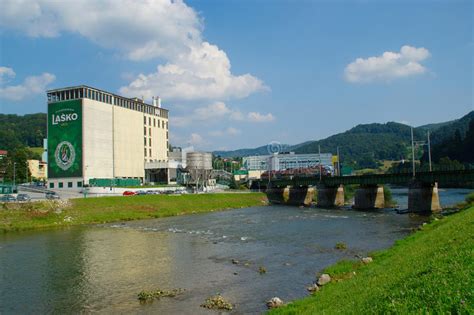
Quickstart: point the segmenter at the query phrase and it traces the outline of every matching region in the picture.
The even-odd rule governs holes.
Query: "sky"
[[[142,97],[150,104],[153,96],[161,96],[163,107],[170,110],[170,142],[177,147],[191,145],[201,150],[225,150],[256,147],[276,142],[290,144],[321,139],[363,123],[396,121],[415,126],[457,119],[474,109],[473,68],[473,1],[277,1],[259,0],[228,1],[106,0],[50,1],[45,0],[0,0],[0,112],[11,114],[46,112],[46,90],[84,84],[129,97]]]

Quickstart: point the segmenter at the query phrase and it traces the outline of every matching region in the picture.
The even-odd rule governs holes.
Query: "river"
[[[208,297],[220,293],[235,305],[234,314],[260,313],[266,310],[264,302],[275,295],[286,301],[307,296],[306,287],[314,281],[317,272],[341,259],[365,255],[371,251],[389,247],[394,241],[403,237],[428,218],[414,215],[400,215],[388,210],[361,212],[346,209],[334,210],[280,206],[256,207],[195,215],[81,227],[56,230],[0,234],[0,314],[78,313],[213,314],[199,305]],[[137,299],[138,291],[158,289],[183,288],[186,292],[174,298],[164,298],[142,305]],[[347,250],[337,250],[333,247],[339,242],[347,243]],[[267,271],[264,275],[257,271],[263,265]],[[238,260],[239,264],[233,264],[232,259]]]

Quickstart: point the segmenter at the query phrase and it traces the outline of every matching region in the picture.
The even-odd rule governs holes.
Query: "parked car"
[[[54,200],[56,199],[60,199],[59,195],[55,192],[47,192],[45,195],[46,199]]]
[[[16,198],[12,195],[4,195],[0,197],[0,201],[3,202],[15,202],[16,200]]]
[[[16,199],[18,200],[16,201],[21,201],[26,202],[31,201],[31,197],[27,194],[18,194]]]
[[[136,194],[139,195],[146,195],[147,194],[146,191],[140,190],[136,191]]]
[[[123,191],[123,196],[132,196],[137,194],[133,191],[125,191],[124,193]]]
[[[145,194],[149,195],[156,194],[156,191],[150,190],[149,190],[145,192],[147,193]]]

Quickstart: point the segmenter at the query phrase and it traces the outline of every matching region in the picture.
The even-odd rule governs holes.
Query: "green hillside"
[[[6,150],[10,151],[18,147],[43,147],[43,139],[46,138],[47,132],[47,115],[44,113],[38,113],[36,114],[29,114],[21,116],[20,115],[4,114],[0,114],[0,149]]]

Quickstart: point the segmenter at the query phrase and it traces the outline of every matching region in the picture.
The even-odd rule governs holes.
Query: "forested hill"
[[[359,125],[345,132],[331,136],[323,140],[315,141],[299,147],[294,151],[297,153],[311,153],[318,152],[318,146],[322,147],[320,151],[336,153],[338,146],[341,157],[341,160],[347,164],[362,168],[367,167],[373,167],[376,160],[399,160],[407,157],[409,152],[408,150],[411,140],[411,127],[395,122],[389,122],[385,124],[376,123]],[[414,135],[416,139],[424,138],[424,132],[414,129]]]
[[[373,166],[376,160],[398,160],[409,157],[410,153],[411,134],[409,126],[394,122],[389,122],[384,124],[376,123],[359,125],[345,132],[334,135],[318,141],[310,141],[297,145],[284,147],[286,151],[293,151],[297,153],[317,153],[320,145],[322,152],[330,152],[335,154],[338,146],[340,151],[342,161],[353,166],[360,168]],[[471,112],[459,119],[442,123],[438,123],[421,126],[414,129],[414,136],[416,141],[427,141],[427,131],[430,130],[432,144],[436,145],[454,137],[456,130],[459,130],[461,139],[465,138],[470,122],[474,117],[474,111]],[[224,157],[239,157],[249,155],[257,155],[268,154],[267,146],[263,146],[256,149],[248,149],[233,151],[214,152]]]
[[[39,113],[35,114],[28,114],[23,116],[8,114],[0,114],[0,150],[11,150],[21,146],[38,147],[42,147],[44,138],[46,138],[47,132],[46,133],[47,115],[44,113]]]

